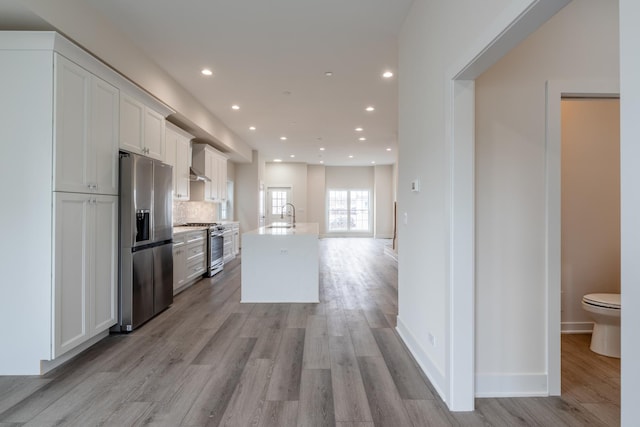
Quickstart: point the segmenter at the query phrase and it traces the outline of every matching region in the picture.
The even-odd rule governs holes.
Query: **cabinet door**
[[[173,200],[176,200],[178,198],[177,185],[177,159],[176,146],[179,135],[167,126],[165,129],[165,158],[164,162],[172,166],[173,166],[172,174],[173,184]]]
[[[162,115],[150,109],[145,107],[144,120],[144,130],[143,134],[144,140],[144,147],[148,156],[162,161],[165,161],[165,120]]]
[[[205,149],[205,175],[210,178],[211,181],[205,181],[204,187],[205,189],[205,200],[210,201],[217,201],[217,187],[218,183],[216,166],[215,159],[215,154],[209,150]]]
[[[117,309],[117,284],[118,224],[118,197],[99,195],[92,199],[93,238],[91,264],[91,314],[90,335],[93,336],[108,329],[116,323]]]
[[[93,76],[92,80],[91,93],[90,147],[92,164],[95,177],[94,181],[96,193],[114,195],[118,195],[118,154],[119,116],[119,90],[105,81]]]
[[[143,135],[144,105],[124,93],[120,93],[120,138],[119,147],[135,153],[142,154],[144,146]]]
[[[183,244],[179,246],[174,246],[173,251],[173,289],[174,291],[178,289],[184,285],[186,280],[186,258],[184,248]]]
[[[191,146],[189,138],[179,137],[176,142],[176,163],[174,167],[174,171],[175,175],[174,180],[175,185],[176,197],[179,200],[190,200],[190,192],[189,169],[191,161]]]
[[[94,173],[93,169],[88,168],[90,153],[88,141],[89,105],[89,96],[91,81],[91,74],[82,68],[59,55],[55,55],[55,111],[54,189],[58,191],[81,192],[88,192],[94,183],[90,175]]]
[[[91,196],[85,194],[63,193],[55,193],[54,204],[54,240],[55,244],[54,259],[54,293],[53,358],[57,357],[78,345],[89,338],[88,312],[89,304],[89,292],[88,283],[90,279],[91,233]]]
[[[227,197],[227,159],[219,155],[217,158],[218,182],[218,196],[220,201],[226,201]]]

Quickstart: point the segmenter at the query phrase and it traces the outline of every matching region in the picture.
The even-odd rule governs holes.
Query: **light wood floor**
[[[397,267],[394,260],[383,254],[383,242],[370,239],[323,239],[321,243],[321,304],[240,304],[240,269],[237,263],[212,279],[205,279],[176,297],[172,307],[132,334],[108,337],[69,363],[42,377],[0,377],[0,425],[122,426],[141,425],[174,426],[339,426],[343,427],[392,426],[563,426],[609,426],[619,424],[619,361],[594,355],[588,351],[588,336],[563,336],[563,397],[554,398],[477,399],[474,413],[450,413],[416,366],[394,331],[397,308]]]

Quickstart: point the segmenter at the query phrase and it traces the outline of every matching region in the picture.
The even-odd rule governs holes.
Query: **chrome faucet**
[[[295,218],[295,206],[291,203],[287,203],[282,207],[281,212],[281,219],[285,218],[284,217],[284,214],[287,208],[287,206],[291,206],[292,210],[292,221],[293,219],[292,227],[295,228],[296,219]]]

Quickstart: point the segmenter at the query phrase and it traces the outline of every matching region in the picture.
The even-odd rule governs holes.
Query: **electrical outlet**
[[[280,250],[280,254],[283,255],[287,255],[288,253],[288,249],[286,248],[281,248]]]

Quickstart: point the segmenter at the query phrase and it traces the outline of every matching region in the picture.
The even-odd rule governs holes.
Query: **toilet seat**
[[[621,298],[620,294],[606,293],[595,293],[583,296],[583,303],[594,306],[608,309],[617,310],[621,310]]]

